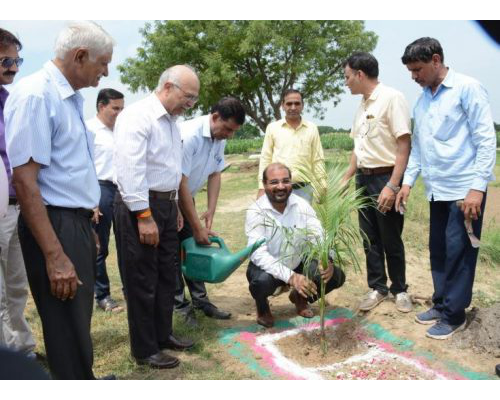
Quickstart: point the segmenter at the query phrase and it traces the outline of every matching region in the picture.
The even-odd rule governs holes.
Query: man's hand
[[[395,208],[397,212],[404,213],[406,210],[406,205],[410,194],[411,186],[407,185],[402,185],[401,189],[396,197],[395,204]]]
[[[377,208],[380,212],[385,213],[391,210],[396,198],[396,195],[394,191],[390,188],[386,186],[382,189],[382,190],[377,200],[378,205]]]
[[[324,269],[320,268],[320,273],[322,280],[326,283],[332,278],[334,269],[332,260],[331,262],[330,260],[328,263],[328,266],[326,270],[322,270]]]
[[[99,222],[100,216],[104,215],[100,212],[99,207],[97,207],[93,209],[93,215],[91,219],[92,222],[96,224],[100,223]]]
[[[157,247],[159,243],[159,233],[158,228],[152,216],[147,218],[138,218],[138,226],[140,243],[149,245]]]
[[[288,284],[294,287],[301,296],[305,298],[311,297],[317,295],[317,289],[315,283],[303,275],[302,274],[298,274],[294,272],[289,280]]]
[[[462,213],[463,212],[466,219],[471,218],[476,221],[481,215],[481,206],[484,195],[485,194],[481,191],[470,189],[461,206]]]
[[[177,221],[177,231],[179,232],[183,229],[184,225],[184,218],[182,214],[178,208]]]
[[[63,301],[67,299],[72,299],[75,297],[77,290],[77,286],[82,284],[78,277],[73,264],[69,258],[61,250],[61,252],[51,257],[46,258],[46,267],[51,289],[51,293],[57,298]]]
[[[198,229],[193,230],[193,236],[197,244],[202,245],[210,245],[211,243],[209,239],[209,236],[216,236],[218,235],[214,232],[206,228],[202,227]]]
[[[205,222],[205,227],[210,230],[212,226],[214,216],[214,212],[209,211],[207,210],[200,216],[200,220],[204,220]]]

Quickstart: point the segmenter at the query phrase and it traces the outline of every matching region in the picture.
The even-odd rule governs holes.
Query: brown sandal
[[[300,295],[294,288],[289,295],[289,300],[295,305],[297,314],[305,318],[311,318],[315,315],[304,297],[300,296]]]

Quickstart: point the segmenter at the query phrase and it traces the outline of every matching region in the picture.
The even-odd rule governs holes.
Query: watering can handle
[[[209,239],[211,243],[215,243],[219,244],[220,247],[224,249],[228,249],[227,248],[222,238],[215,236],[210,236]]]

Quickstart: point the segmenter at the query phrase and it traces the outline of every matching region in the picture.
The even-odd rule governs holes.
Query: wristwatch
[[[399,192],[401,188],[398,186],[393,185],[389,180],[386,184],[386,186],[390,188],[395,194],[399,194],[397,193]]]

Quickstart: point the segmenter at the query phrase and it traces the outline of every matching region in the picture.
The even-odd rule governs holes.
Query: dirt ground
[[[496,311],[496,326],[492,321],[490,329],[496,329],[496,334],[489,331],[485,333],[479,318],[484,318],[484,311],[477,310],[469,314],[469,321],[475,314],[476,318],[470,322],[463,334],[464,340],[446,340],[440,341],[424,337],[428,326],[418,324],[414,321],[415,313],[425,311],[430,305],[429,300],[433,292],[428,253],[425,249],[421,251],[407,252],[407,280],[410,294],[418,299],[414,306],[414,311],[406,314],[397,311],[394,304],[394,299],[388,299],[364,316],[368,322],[378,324],[398,337],[410,340],[415,344],[415,349],[432,353],[437,360],[444,360],[457,363],[468,369],[493,376],[495,365],[500,363],[500,351],[483,349],[465,344],[476,340],[481,335],[500,335],[500,314]],[[210,287],[210,298],[219,308],[233,312],[233,317],[228,321],[221,321],[221,327],[229,328],[247,326],[255,323],[256,319],[255,305],[248,290],[246,275],[246,263],[223,283]],[[361,298],[367,290],[365,272],[357,273],[348,270],[346,282],[343,287],[329,294],[326,299],[331,306],[345,307],[355,312]],[[287,294],[270,298],[271,308],[276,320],[285,320],[295,317],[294,306],[289,302]],[[493,218],[500,222],[500,188],[492,188],[488,194],[488,207],[486,213],[487,221]],[[491,292],[491,287],[487,284],[497,280],[495,269],[481,271],[482,279],[476,281],[474,291]],[[243,375],[246,371],[246,366],[229,357],[221,359],[233,370],[240,369]],[[252,200],[253,195],[243,199],[238,199],[237,203],[224,206],[230,209],[245,207],[244,203]],[[313,309],[317,315],[317,306],[313,304]],[[493,311],[487,315],[491,318]]]

